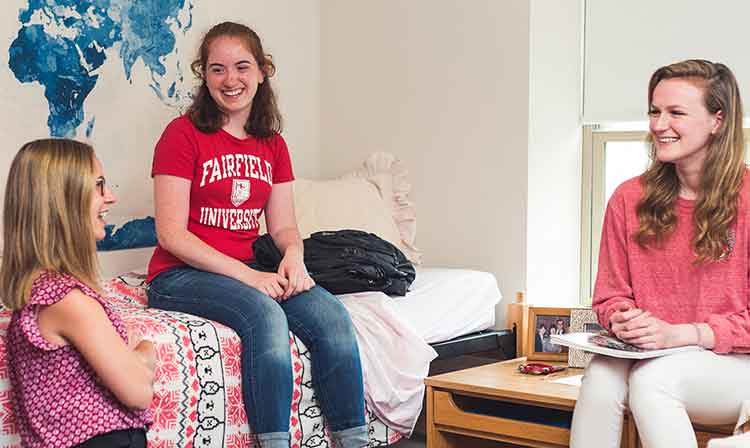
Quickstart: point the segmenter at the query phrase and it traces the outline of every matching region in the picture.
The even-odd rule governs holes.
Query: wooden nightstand
[[[572,369],[546,376],[525,375],[518,372],[518,365],[526,359],[520,358],[427,378],[427,448],[499,446],[485,441],[504,442],[522,446],[544,448],[568,447],[570,434],[569,425],[580,387],[556,383],[551,380],[582,374],[582,369]],[[621,446],[625,448],[636,448],[637,438],[635,428],[626,417]]]

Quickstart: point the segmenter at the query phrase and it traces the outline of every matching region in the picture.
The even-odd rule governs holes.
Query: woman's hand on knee
[[[248,269],[248,274],[242,278],[242,282],[254,288],[276,300],[281,300],[289,281],[277,273],[271,272],[270,273],[259,271],[252,269]]]
[[[308,272],[301,257],[296,257],[292,255],[285,255],[279,266],[278,274],[286,279],[288,283],[280,300],[285,300],[299,293],[310,290],[315,284]]]

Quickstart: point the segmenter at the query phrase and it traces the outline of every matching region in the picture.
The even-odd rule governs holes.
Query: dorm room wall
[[[327,0],[321,3],[321,170],[324,176],[338,175],[359,164],[369,153],[381,150],[393,152],[408,165],[418,214],[418,246],[424,250],[427,265],[474,268],[495,273],[505,299],[497,309],[498,322],[502,327],[505,302],[517,290],[526,288],[526,223],[529,81],[529,4],[527,0],[474,0],[467,2],[420,0],[407,1]]]
[[[578,303],[581,214],[581,87],[584,0],[530,0],[530,27],[529,119],[526,293],[527,302],[539,306],[570,306]]]

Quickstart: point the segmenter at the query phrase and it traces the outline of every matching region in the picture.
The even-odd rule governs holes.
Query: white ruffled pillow
[[[356,229],[373,233],[397,246],[413,264],[421,264],[422,254],[414,245],[416,230],[416,213],[408,195],[411,187],[406,180],[407,172],[401,163],[393,155],[385,153],[374,153],[364,162],[363,167],[338,179],[330,180],[317,180],[297,179],[294,183],[294,195],[297,220],[300,233],[303,239],[315,232],[325,230]],[[260,232],[265,233],[265,225]]]

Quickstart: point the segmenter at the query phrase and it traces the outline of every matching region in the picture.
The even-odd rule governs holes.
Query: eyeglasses
[[[96,179],[96,186],[101,196],[105,196],[106,183],[106,179],[103,177],[105,176],[101,176]]]

